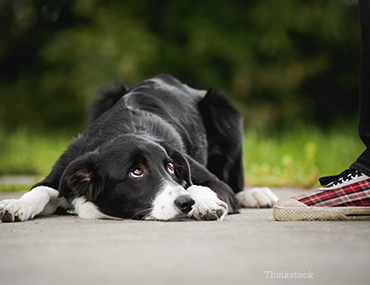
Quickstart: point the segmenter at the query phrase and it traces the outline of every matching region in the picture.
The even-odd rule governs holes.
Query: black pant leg
[[[360,7],[361,39],[361,51],[360,74],[360,110],[359,131],[359,135],[366,147],[366,149],[360,156],[355,163],[351,164],[351,168],[358,170],[370,176],[370,0],[359,0]]]

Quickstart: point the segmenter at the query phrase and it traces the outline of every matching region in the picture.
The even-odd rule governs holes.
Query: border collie
[[[228,214],[238,213],[239,206],[254,207],[272,206],[278,198],[266,187],[243,191],[244,181],[242,158],[242,145],[243,133],[241,116],[233,106],[219,93],[213,90],[204,91],[191,88],[168,75],[158,75],[144,81],[131,89],[121,82],[118,86],[106,88],[102,92],[102,96],[92,104],[88,128],[68,148],[55,163],[50,174],[19,199],[8,199],[0,202],[0,217],[3,222],[26,221],[38,215],[49,215],[54,213],[75,212],[82,218],[101,219],[113,219],[176,220],[186,218],[194,218],[198,220],[221,220]]]

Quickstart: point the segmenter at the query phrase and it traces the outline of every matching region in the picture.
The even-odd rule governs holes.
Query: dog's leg
[[[238,213],[239,206],[239,202],[236,198],[235,195],[230,187],[211,173],[204,167],[187,155],[185,155],[189,163],[191,170],[191,180],[195,184],[187,188],[187,190],[195,201],[195,204],[191,213],[197,220],[222,220],[227,214]]]
[[[240,192],[236,195],[239,201],[241,206],[247,208],[269,208],[273,206],[279,198],[267,187],[257,187],[259,188],[254,188],[245,190]]]
[[[242,191],[244,187],[243,157],[242,153],[243,143],[243,127],[242,118],[240,114],[228,101],[223,95],[218,92],[210,89],[205,96],[198,104],[199,110],[201,114],[206,131],[208,144],[208,148],[207,169],[221,180],[230,186],[235,193]]]
[[[67,209],[69,208],[69,203],[66,198],[58,198],[58,191],[52,188],[44,186],[39,186],[24,194],[21,198],[17,199],[9,199],[0,201],[0,217],[3,222],[25,221],[33,218],[37,215],[50,215],[54,213],[58,207],[61,207]]]
[[[197,220],[222,220],[227,215],[228,211],[228,205],[217,197],[216,193],[209,188],[204,186],[193,185],[186,189],[195,201],[195,203],[191,211],[188,215],[193,217]]]

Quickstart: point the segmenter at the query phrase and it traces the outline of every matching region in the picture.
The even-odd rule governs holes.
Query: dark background
[[[245,126],[265,130],[277,129],[298,123],[313,124],[323,129],[357,119],[358,111],[358,90],[360,43],[360,34],[358,2],[350,0],[266,0],[262,1],[210,0],[116,0],[79,0],[71,1],[13,0],[0,0],[0,128],[24,128],[40,131],[59,131],[77,132],[84,130],[86,118],[86,106],[96,95],[102,85],[124,79],[128,85],[132,86],[147,78],[160,73],[170,73],[191,87],[202,89],[214,88],[225,91],[245,117]]]

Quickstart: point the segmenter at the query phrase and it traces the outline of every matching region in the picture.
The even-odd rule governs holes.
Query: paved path
[[[84,220],[74,216],[56,216],[35,219],[24,223],[0,223],[0,284],[188,284],[362,284],[370,284],[370,221],[346,222],[278,222],[273,219],[271,209],[243,209],[240,214],[228,216],[223,222],[198,222],[194,221],[170,222],[91,220]],[[275,191],[279,197],[295,195],[297,190],[279,189]],[[0,194],[0,199],[11,197],[19,197],[19,193],[13,194]],[[296,278],[269,278],[276,276]]]

